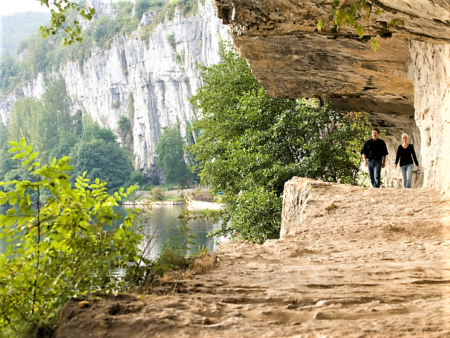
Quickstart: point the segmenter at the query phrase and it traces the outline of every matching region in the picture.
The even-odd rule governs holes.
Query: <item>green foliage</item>
[[[121,148],[114,133],[110,129],[102,128],[88,117],[83,118],[80,110],[73,115],[69,114],[73,108],[67,92],[64,80],[61,76],[45,80],[45,91],[40,101],[33,98],[21,98],[14,103],[11,114],[11,120],[8,127],[8,138],[17,142],[23,137],[34,145],[39,154],[38,161],[49,163],[55,157],[59,158],[70,154],[77,176],[82,175],[84,171],[89,171],[88,177],[92,179],[99,178],[107,183],[108,188],[114,191],[120,187],[126,185],[132,171],[132,165],[131,154],[126,150]],[[5,161],[3,175],[8,179],[30,179],[29,172],[19,165],[11,163]],[[0,145],[0,158],[6,158],[5,139]],[[129,121],[126,117],[122,124],[126,129],[127,137],[130,138],[131,129],[129,125],[125,126]],[[125,139],[125,147],[131,146],[126,142],[131,142],[132,139]]]
[[[95,23],[94,38],[96,45],[104,49],[109,48],[115,36],[120,35],[130,35],[134,31],[135,31],[139,24],[139,20],[134,16],[132,16],[133,4],[132,2],[120,1],[113,6],[117,14],[113,21],[110,17],[106,15],[103,16]]]
[[[111,104],[111,108],[113,109],[116,109],[120,107],[120,102],[114,102]]]
[[[172,270],[176,270],[183,269],[189,267],[189,260],[185,256],[185,248],[175,247],[166,245],[163,248],[158,258],[155,262],[153,266],[153,270],[158,272],[160,276],[163,276],[165,272]]]
[[[376,52],[379,46],[378,40],[374,38],[378,35],[383,38],[387,35],[379,32],[372,36],[365,37],[366,30],[361,23],[361,19],[369,20],[373,11],[373,7],[371,2],[366,0],[357,0],[348,4],[345,0],[341,6],[341,0],[333,0],[332,5],[332,22],[338,32],[342,26],[351,26],[355,28],[355,31],[359,36],[361,40],[366,41],[371,40],[372,49]],[[400,25],[404,25],[404,21],[396,18],[387,23],[387,27],[395,28]],[[325,30],[326,23],[323,20],[318,20],[317,27],[320,34]],[[385,12],[380,8],[375,11],[375,15],[378,16]]]
[[[130,119],[123,115],[121,115],[119,119],[118,124],[120,130],[128,132],[128,133],[132,131],[131,128],[132,128]]]
[[[70,156],[74,164],[74,172],[76,176],[82,175],[86,170],[88,173],[86,177],[93,180],[98,179],[106,182],[108,189],[116,192],[120,187],[125,185],[129,178],[132,171],[131,153],[120,147],[120,144],[116,141],[116,137],[111,130],[101,127],[96,123],[92,122],[86,125],[80,141],[74,146],[70,152]]]
[[[81,26],[78,20],[68,21],[67,15],[72,9],[85,20],[91,20],[95,14],[95,9],[92,7],[85,7],[80,3],[72,2],[68,0],[56,0],[52,1],[44,0],[37,0],[43,5],[49,8],[51,13],[51,25],[48,27],[41,26],[40,28],[42,37],[44,37],[57,34],[59,30],[64,30],[63,45],[69,45],[78,42],[82,42],[81,31]],[[50,4],[52,7],[50,10]]]
[[[184,159],[183,140],[177,127],[176,127],[164,128],[164,130],[157,145],[155,153],[158,157],[157,160],[157,165],[163,172],[165,179],[165,183],[177,183],[183,186],[187,186],[190,175]]]
[[[168,34],[167,37],[167,39],[169,43],[170,44],[174,47],[176,43],[176,42],[175,38],[173,34]]]
[[[0,55],[7,50],[14,55],[19,44],[19,41],[26,38],[39,28],[39,26],[50,20],[50,13],[30,12],[21,12],[10,15],[0,16],[0,31],[2,32],[0,44]]]
[[[185,60],[185,51],[184,48],[181,52],[176,54],[176,58],[175,58],[178,63],[183,64]]]
[[[136,4],[135,10],[135,14],[136,18],[140,21],[141,20],[144,13],[151,10],[156,10],[160,8],[164,5],[165,0],[138,0]]]
[[[133,171],[130,177],[130,183],[133,185],[137,185],[141,186],[144,182],[144,178],[141,171]]]
[[[91,184],[84,174],[77,178],[74,188],[70,184],[70,177],[68,173],[72,169],[66,156],[58,161],[54,158],[50,165],[42,165],[36,162],[38,155],[23,137],[20,142],[10,141],[12,148],[8,151],[16,154],[13,159],[21,159],[23,167],[29,170],[33,180],[17,180],[0,183],[0,185],[10,187],[8,194],[0,191],[0,204],[8,203],[13,206],[5,215],[0,215],[0,238],[7,238],[10,243],[5,254],[0,254],[0,332],[10,336],[26,327],[32,330],[46,328],[49,332],[54,329],[58,313],[64,303],[70,298],[96,291],[117,292],[123,290],[125,286],[123,282],[114,278],[112,274],[115,269],[125,267],[138,261],[138,247],[141,237],[131,228],[135,212],[130,213],[119,226],[112,228],[112,222],[121,218],[119,214],[114,213],[113,208],[135,188],[129,188],[127,192],[122,189],[112,196],[107,193],[106,184],[97,179]],[[42,199],[44,190],[49,197]]]
[[[360,160],[359,152],[370,125],[365,114],[345,113],[335,110],[326,102],[322,107],[314,100],[296,99],[274,99],[267,94],[251,72],[245,59],[239,57],[236,50],[231,45],[221,44],[220,54],[223,64],[200,68],[203,85],[191,99],[191,103],[202,112],[203,118],[194,124],[194,130],[202,132],[196,143],[188,149],[200,163],[194,169],[200,170],[201,183],[208,185],[214,194],[220,191],[224,193],[221,201],[227,204],[227,210],[222,216],[223,225],[231,221],[231,226],[221,230],[257,243],[278,237],[281,219],[282,195],[285,182],[295,176],[312,178],[330,182],[357,184]]]
[[[6,93],[11,91],[19,85],[21,80],[21,71],[19,63],[15,59],[7,50],[0,58],[0,88],[2,93]]]
[[[84,20],[92,20],[95,14],[95,8],[91,7],[85,7],[80,3],[72,2],[68,0],[55,0],[51,2],[47,0],[37,0],[43,5],[50,8],[50,3],[53,7],[50,11],[52,15],[51,21],[51,25],[48,27],[41,26],[40,28],[42,37],[44,38],[50,35],[54,35],[62,29],[65,35],[63,38],[64,45],[69,45],[77,42],[81,42],[84,40],[81,36],[81,26],[79,20],[67,21],[67,14],[72,10],[76,11]]]
[[[130,91],[128,100],[127,113],[128,117],[131,122],[131,124],[134,120],[135,109],[134,104],[134,98],[132,92],[131,93]]]
[[[130,119],[123,115],[121,115],[118,122],[118,132],[122,142],[123,147],[131,151],[133,150],[133,139],[132,124],[130,120]]]
[[[199,173],[200,175],[199,166],[199,161],[197,161],[196,156],[187,150],[185,153],[186,163],[188,165],[188,169],[192,172],[191,178],[193,182],[200,182]],[[186,134],[184,142],[185,142],[187,148],[193,146],[200,135],[199,130],[193,130],[192,125],[190,121],[186,120]]]
[[[46,162],[50,162],[54,156],[60,157],[64,154],[54,152],[55,147],[61,143],[61,133],[63,133],[66,141],[73,135],[72,139],[76,138],[74,126],[77,121],[69,114],[72,108],[72,104],[68,95],[64,79],[60,76],[52,78],[46,78],[44,81],[44,93],[41,100],[37,100],[33,98],[22,98],[14,102],[11,113],[11,120],[8,127],[9,139],[18,141],[23,137],[30,142],[32,142],[39,155],[39,161]],[[69,143],[67,147],[74,146]],[[67,151],[64,155],[68,155]]]

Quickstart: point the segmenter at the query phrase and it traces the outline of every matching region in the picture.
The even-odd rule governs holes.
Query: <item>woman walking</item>
[[[408,143],[409,137],[405,132],[402,136],[402,144],[398,146],[395,163],[396,168],[400,159],[400,168],[402,175],[404,188],[411,188],[411,182],[413,167],[413,159],[418,169],[420,169],[413,145]]]

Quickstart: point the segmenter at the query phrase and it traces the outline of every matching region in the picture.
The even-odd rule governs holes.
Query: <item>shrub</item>
[[[176,54],[176,60],[179,64],[183,64],[185,60],[185,50],[182,50],[180,53]]]
[[[144,181],[144,179],[141,171],[135,171],[131,173],[130,180],[131,184],[136,185],[142,185]]]
[[[112,210],[117,203],[135,188],[131,188],[125,193],[122,188],[112,196],[108,194],[104,183],[97,179],[91,184],[84,174],[76,179],[75,188],[70,187],[68,172],[72,169],[67,156],[59,160],[54,159],[49,166],[40,164],[34,161],[37,155],[23,138],[19,143],[10,141],[13,148],[9,151],[17,153],[13,159],[23,158],[23,167],[28,167],[34,177],[34,181],[19,181],[1,182],[0,185],[13,187],[8,193],[0,192],[0,204],[9,203],[13,207],[4,215],[0,215],[0,238],[6,238],[15,243],[8,246],[6,254],[0,255],[0,330],[9,336],[25,327],[35,331],[39,328],[45,327],[50,332],[54,327],[57,315],[62,306],[68,299],[95,291],[115,292],[125,290],[127,286],[124,281],[116,280],[112,274],[115,269],[127,267],[138,260],[138,245],[142,237],[136,234],[132,228],[132,221],[136,212],[131,212],[120,225],[111,228],[113,222],[122,218]],[[49,196],[44,202],[41,197],[45,190]],[[37,200],[30,198],[32,192],[37,193]]]
[[[175,47],[176,42],[175,38],[173,34],[168,34],[167,37],[167,39],[169,43],[172,47]]]

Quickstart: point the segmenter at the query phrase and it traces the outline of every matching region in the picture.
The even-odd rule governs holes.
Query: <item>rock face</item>
[[[381,7],[385,13],[362,21],[368,39],[378,34],[386,38],[379,38],[380,47],[377,52],[371,51],[370,42],[362,42],[352,28],[343,27],[338,31],[330,24],[331,0],[309,0],[296,2],[287,0],[216,0],[219,15],[225,23],[230,25],[233,39],[242,56],[246,58],[253,72],[270,95],[277,97],[327,97],[333,104],[351,110],[372,112],[373,121],[388,131],[385,137],[389,148],[388,169],[383,172],[387,186],[399,186],[399,172],[392,170],[393,158],[402,132],[408,133],[420,151],[423,173],[415,175],[414,186],[429,186],[445,192],[450,192],[450,179],[444,174],[449,166],[449,143],[444,136],[448,121],[449,87],[450,66],[449,62],[450,24],[450,0],[383,0],[371,1],[374,11]],[[388,23],[394,18],[403,20],[405,26],[389,27]],[[322,33],[317,32],[317,23],[320,19],[328,23]]]
[[[223,25],[217,17],[215,7],[209,0],[203,5],[199,1],[199,13],[185,18],[177,12],[172,22],[167,20],[154,29],[148,42],[138,38],[139,30],[132,36],[127,38],[120,36],[116,37],[108,50],[94,49],[90,58],[82,63],[70,62],[62,66],[60,71],[65,79],[76,109],[80,109],[91,116],[102,125],[118,132],[118,120],[122,115],[129,116],[131,110],[133,130],[133,147],[136,158],[136,169],[142,169],[149,176],[153,174],[155,159],[154,151],[163,127],[180,123],[180,130],[184,133],[187,121],[195,120],[196,116],[188,100],[200,85],[199,75],[196,67],[197,63],[209,65],[221,62],[218,53],[220,39],[230,40],[228,27]],[[42,93],[42,76],[0,102],[0,114],[4,122],[9,118],[12,102],[21,95],[39,97]],[[153,17],[149,12],[143,19],[141,26],[151,24]],[[170,34],[174,37],[175,43],[167,41]]]

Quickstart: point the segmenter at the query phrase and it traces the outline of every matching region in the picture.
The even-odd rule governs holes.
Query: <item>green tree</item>
[[[85,129],[80,141],[73,147],[70,153],[70,157],[73,163],[75,176],[81,176],[86,170],[88,173],[86,177],[92,180],[99,179],[107,183],[107,187],[112,191],[116,191],[121,187],[125,185],[131,174],[133,168],[130,153],[121,147],[112,131],[106,128],[102,128],[96,123],[91,122],[86,124]]]
[[[196,156],[187,150],[185,153],[186,163],[191,174],[189,179],[194,182],[200,182],[199,162],[196,160]],[[191,121],[186,120],[186,133],[184,141],[186,145],[185,148],[188,149],[196,143],[196,139],[200,136],[198,130],[193,130]]]
[[[365,136],[368,123],[365,115],[356,113],[347,114],[333,109],[327,104],[320,106],[318,101],[301,99],[274,99],[267,94],[251,72],[245,60],[239,57],[235,48],[230,45],[221,44],[220,54],[223,64],[200,67],[203,85],[191,99],[191,103],[202,111],[203,117],[194,126],[194,130],[200,131],[201,135],[195,144],[189,148],[199,162],[202,182],[210,186],[213,193],[224,192],[222,200],[228,206],[223,218],[223,225],[231,220],[231,227],[220,230],[256,242],[261,242],[271,238],[278,238],[281,221],[282,197],[285,182],[295,176],[312,178],[327,181],[353,184],[357,182],[360,158],[359,151]]]
[[[151,1],[149,0],[138,0],[136,4],[135,11],[135,15],[138,20],[142,20],[141,19],[144,13],[150,9],[151,5]]]
[[[10,140],[19,141],[23,136],[28,142],[33,143],[34,147],[39,152],[39,160],[43,162],[50,162],[54,156],[65,155],[53,150],[60,144],[62,132],[65,140],[70,139],[74,141],[76,138],[76,130],[74,127],[77,122],[70,114],[72,105],[66,89],[66,85],[62,76],[51,78],[46,78],[44,82],[44,93],[41,100],[37,100],[33,98],[22,98],[14,102],[11,113],[11,121],[8,128]],[[64,150],[76,144],[72,142],[63,149]]]
[[[158,156],[157,161],[157,166],[162,170],[164,177],[166,183],[177,183],[183,186],[187,186],[190,175],[185,162],[183,147],[184,143],[177,126],[169,128],[164,128],[163,132],[157,145],[155,153]]]
[[[1,120],[0,121],[0,180],[4,179],[5,175],[13,168],[14,164],[9,155],[7,151],[8,151],[9,147],[7,141],[8,143],[8,132],[7,127],[3,124]]]

